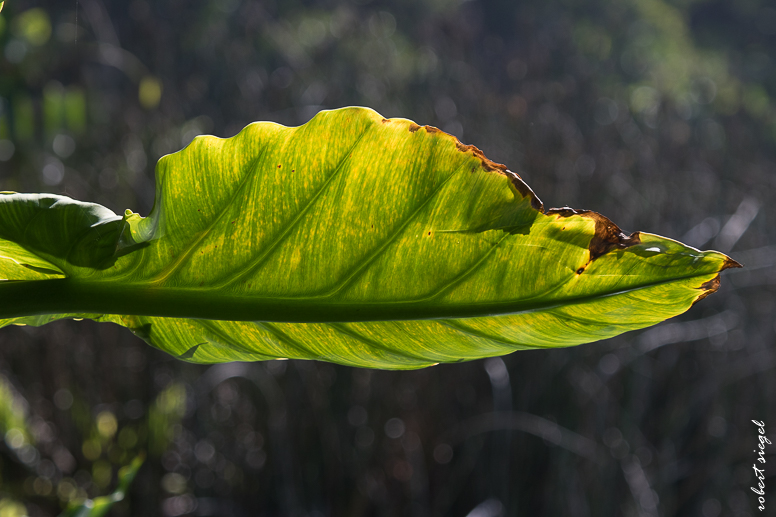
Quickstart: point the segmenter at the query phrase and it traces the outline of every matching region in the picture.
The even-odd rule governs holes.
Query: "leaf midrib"
[[[685,280],[713,277],[717,272],[712,271],[705,273],[696,273],[644,284],[632,288],[526,304],[518,300],[491,302],[472,302],[452,305],[428,304],[414,300],[371,302],[345,302],[329,301],[323,305],[318,299],[301,297],[259,297],[212,290],[207,287],[173,288],[151,288],[134,284],[113,285],[109,282],[84,282],[69,278],[26,281],[0,282],[0,318],[66,313],[90,313],[242,321],[259,321],[297,323],[317,323],[471,318],[535,312],[584,303]]]

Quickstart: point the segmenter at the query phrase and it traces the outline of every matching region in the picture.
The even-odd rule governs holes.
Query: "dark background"
[[[306,516],[699,515],[704,517],[774,515],[776,446],[766,448],[766,512],[759,512],[753,492],[758,419],[770,433],[776,424],[774,332],[776,137],[776,10],[765,1],[647,0],[396,0],[324,0],[316,1],[194,0],[6,0],[0,23],[0,190],[56,193],[147,214],[153,201],[155,161],[203,132],[228,138],[256,119],[298,126],[321,109],[366,104],[387,117],[403,117],[444,129],[520,173],[547,205],[594,209],[626,229],[659,233],[698,247],[726,252],[748,267],[723,273],[721,290],[683,315],[655,328],[572,349],[517,352],[507,357],[409,372],[371,371],[303,361],[201,366],[187,364],[149,347],[122,327],[64,320],[41,328],[11,327],[0,330],[0,511],[5,515],[54,516],[70,501],[106,494],[115,486],[117,470],[142,450],[149,455],[126,499],[114,507],[111,515]]]

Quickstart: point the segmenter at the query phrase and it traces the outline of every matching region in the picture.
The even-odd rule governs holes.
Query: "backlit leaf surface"
[[[62,317],[86,317],[125,325],[154,346],[193,362],[249,361],[276,358],[318,359],[357,366],[404,369],[510,353],[517,349],[563,347],[594,341],[654,324],[686,311],[695,301],[718,288],[720,270],[739,265],[719,252],[702,252],[672,240],[646,233],[623,234],[611,221],[594,212],[565,209],[547,210],[517,175],[446,133],[402,119],[385,119],[368,108],[349,108],[321,112],[304,126],[290,128],[267,122],[253,123],[233,138],[197,137],[185,150],[163,157],[157,166],[155,207],[146,219],[127,211],[122,218],[103,207],[54,195],[0,194],[0,278],[0,304],[0,324],[42,324]]]

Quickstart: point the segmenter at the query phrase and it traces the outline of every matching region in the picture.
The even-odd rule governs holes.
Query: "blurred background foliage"
[[[300,125],[321,109],[357,104],[440,127],[521,173],[548,206],[586,207],[604,213],[628,231],[643,230],[729,253],[748,268],[724,273],[722,289],[683,316],[649,330],[574,349],[520,352],[507,357],[407,372],[370,371],[302,361],[196,366],[174,360],[114,325],[65,321],[38,328],[5,328],[0,339],[0,517],[57,515],[66,507],[116,490],[119,470],[142,452],[149,454],[126,498],[111,509],[111,515],[218,516],[504,515],[747,516],[758,514],[752,492],[756,419],[775,426],[774,286],[776,282],[773,190],[776,185],[776,9],[763,0],[468,0],[74,0],[8,0],[0,17],[0,190],[56,193],[147,214],[153,201],[155,161],[205,132],[228,138],[255,119]],[[776,484],[769,448],[766,487]]]

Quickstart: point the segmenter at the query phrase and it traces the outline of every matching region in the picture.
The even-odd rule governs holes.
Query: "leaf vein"
[[[411,359],[427,361],[433,361],[428,358],[421,355],[417,355],[409,353],[403,350],[392,349],[381,344],[380,343],[362,335],[356,331],[347,327],[345,323],[331,323],[327,325],[339,332],[368,345],[395,356],[402,356],[408,359]]]
[[[305,205],[286,226],[274,240],[261,250],[259,255],[252,259],[236,273],[227,277],[220,282],[214,282],[213,288],[222,288],[227,286],[250,274],[262,266],[263,262],[285,241],[299,222],[303,220],[304,216],[327,189],[333,184],[333,180],[338,176],[353,151],[366,134],[373,128],[369,125],[361,134],[351,147],[346,151],[333,169],[330,175],[317,190],[310,200]]]
[[[504,235],[484,253],[474,264],[464,271],[460,273],[455,277],[444,285],[429,295],[413,300],[413,302],[430,300],[439,297],[463,281],[482,267],[482,266],[491,255],[509,235],[506,231]]]
[[[435,320],[439,324],[450,328],[458,332],[471,336],[507,345],[512,349],[516,346],[521,346],[520,344],[505,339],[500,336],[496,337],[490,334],[468,327],[456,320]]]
[[[456,174],[456,172],[451,174],[438,186],[428,196],[401,224],[382,244],[365,259],[363,260],[337,285],[327,292],[310,298],[322,298],[334,296],[352,282],[362,273],[381,255],[384,250],[398,238],[412,221],[420,214],[422,210],[443,188]]]
[[[163,282],[173,275],[198,248],[201,243],[212,231],[228,211],[237,197],[255,176],[255,168],[265,153],[267,146],[265,146],[257,157],[251,162],[250,166],[246,167],[246,171],[239,184],[222,209],[211,221],[204,229],[196,233],[192,238],[177,255],[176,259],[158,273],[148,281],[154,284],[159,284]]]

